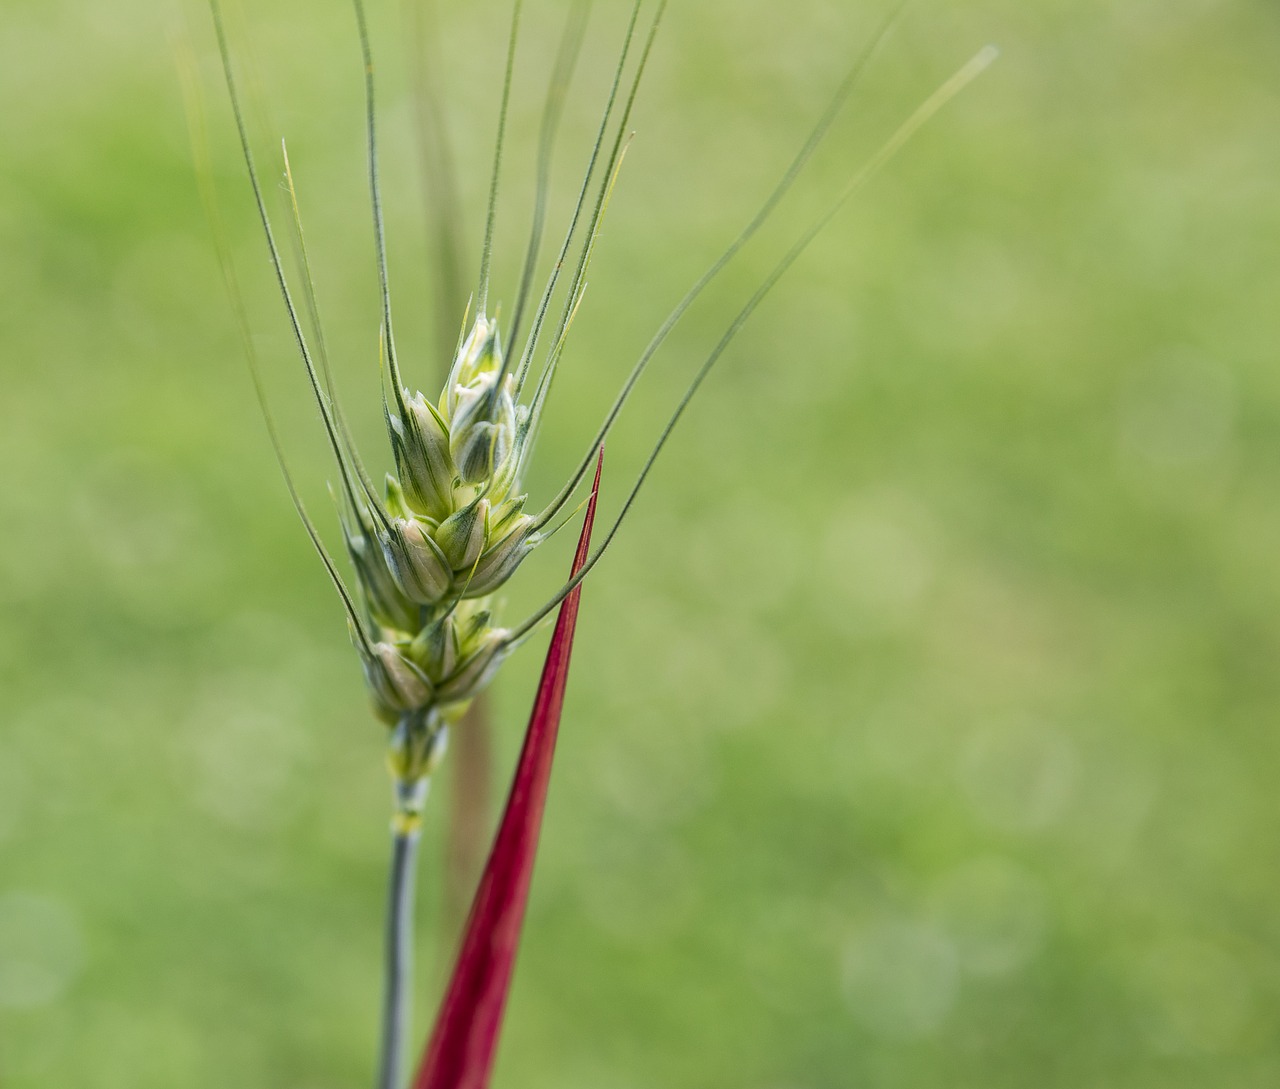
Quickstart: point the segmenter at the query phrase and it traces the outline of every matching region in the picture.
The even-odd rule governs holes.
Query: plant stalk
[[[411,1014],[411,992],[416,858],[421,829],[421,809],[427,783],[424,779],[414,783],[397,783],[397,811],[392,823],[392,848],[388,890],[385,937],[385,965],[382,1024],[376,1089],[401,1089],[404,1082],[404,1045]]]

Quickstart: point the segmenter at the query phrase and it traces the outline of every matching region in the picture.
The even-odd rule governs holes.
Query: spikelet
[[[382,501],[367,492],[345,520],[345,539],[372,638],[354,638],[376,714],[399,733],[393,745],[397,777],[417,778],[427,773],[437,754],[412,742],[407,734],[433,735],[458,718],[494,674],[508,650],[509,631],[494,624],[488,599],[546,537],[523,510],[526,498],[520,491],[520,464],[531,433],[519,427],[529,410],[515,406],[514,377],[506,371],[497,323],[480,314],[456,353],[446,385],[436,402],[405,389],[386,415],[398,475],[388,475]]]

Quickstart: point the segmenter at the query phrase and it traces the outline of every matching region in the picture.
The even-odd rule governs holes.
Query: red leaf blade
[[[580,585],[572,590],[560,607],[508,799],[493,846],[475,896],[455,967],[421,1066],[413,1084],[415,1089],[485,1089],[489,1083],[518,947],[545,803],[564,696],[581,591]],[[578,574],[587,558],[603,461],[601,447],[594,482],[570,576]]]

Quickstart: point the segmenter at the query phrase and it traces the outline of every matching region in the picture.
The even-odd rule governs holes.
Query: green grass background
[[[792,200],[678,330],[610,442],[602,515],[612,512],[683,382],[790,239],[930,90],[989,40],[1003,57],[839,216],[740,337],[669,447],[615,549],[587,586],[558,762],[496,1084],[524,1089],[1179,1089],[1262,1089],[1280,1084],[1280,365],[1280,199],[1280,9],[1264,0],[920,0],[909,9]],[[172,42],[189,39],[204,88],[220,203],[291,460],[325,526],[327,465],[243,182],[205,11],[195,5],[5,0],[0,9],[0,1078],[5,1089],[334,1089],[371,1084],[388,799],[380,748],[338,607],[288,505],[255,405],[191,167]],[[829,0],[673,2],[635,116],[636,132],[530,486],[552,495],[650,331],[758,204],[886,7]],[[260,72],[262,154],[287,134],[344,397],[374,464],[385,464],[376,411],[377,294],[361,159],[360,66],[347,4],[270,0],[235,25],[237,52]],[[387,199],[401,355],[415,384],[438,381],[403,22],[395,6],[370,0],[382,77]],[[468,259],[477,257],[506,21],[504,3],[442,3],[438,74],[459,164]],[[529,3],[499,218],[496,297],[511,305],[531,200],[534,129],[563,3]],[[623,5],[601,4],[569,105],[551,215],[558,235],[622,25]],[[447,775],[434,800],[421,876],[417,1019],[423,1035],[448,957],[439,900]],[[530,647],[494,686],[499,782],[508,774],[541,654]],[[568,564],[564,540],[533,558],[509,594],[513,620],[552,590]]]

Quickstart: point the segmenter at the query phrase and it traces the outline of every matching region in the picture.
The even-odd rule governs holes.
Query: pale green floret
[[[481,484],[491,481],[504,466],[514,445],[516,426],[515,408],[512,396],[513,379],[509,377],[500,383],[497,375],[487,374],[470,387],[460,390],[451,430],[450,451],[462,481],[469,484]]]
[[[382,539],[382,552],[401,592],[416,605],[433,605],[448,593],[453,574],[449,569],[449,565],[422,523],[412,518],[395,518],[390,525]]]
[[[456,410],[458,396],[462,390],[470,387],[485,375],[497,375],[502,369],[502,356],[498,334],[496,320],[491,321],[481,314],[476,319],[470,332],[459,348],[450,371],[440,406],[446,417],[452,418]]]
[[[489,334],[482,347],[467,357],[461,357],[462,366],[455,365],[446,399],[450,414],[450,452],[462,481],[469,484],[485,484],[500,474],[515,445],[517,420],[514,399],[514,377],[503,373],[502,353],[495,325],[490,324]],[[468,352],[469,340],[462,350]],[[476,323],[479,329],[483,318]]]
[[[406,419],[390,415],[389,420],[396,463],[401,479],[406,503],[417,513],[443,521],[453,510],[453,479],[455,474],[450,454],[448,428],[435,408],[419,394],[406,402]]]
[[[476,565],[465,592],[467,596],[477,597],[490,594],[509,578],[523,560],[543,539],[534,532],[534,519],[528,516],[521,515],[518,524],[484,553]]]
[[[433,702],[432,685],[420,668],[403,655],[395,646],[385,641],[373,645],[372,654],[361,652],[362,663],[376,711],[384,721],[394,722],[404,715]]]
[[[435,533],[435,539],[454,572],[464,577],[477,562],[486,546],[489,510],[488,500],[482,498],[476,500],[444,521]]]
[[[344,521],[344,534],[348,550],[371,617],[381,628],[404,632],[414,629],[419,622],[420,609],[404,595],[387,563],[366,509],[358,514],[361,519],[361,532],[356,535]]]
[[[510,649],[508,642],[509,630],[501,628],[493,628],[486,630],[468,655],[449,676],[442,681],[438,690],[438,698],[441,704],[470,699],[491,680]]]
[[[455,623],[451,617],[425,627],[409,646],[409,654],[416,659],[424,662],[424,666],[432,682],[437,685],[446,677],[451,675],[458,666],[459,642]]]

